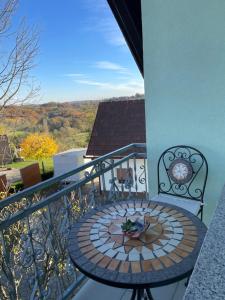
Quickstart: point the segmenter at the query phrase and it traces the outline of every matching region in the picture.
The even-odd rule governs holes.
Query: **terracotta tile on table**
[[[176,247],[187,252],[192,252],[194,248],[186,245],[184,244],[182,243],[184,242],[181,243]]]
[[[125,253],[129,253],[129,251],[133,248],[130,246],[124,246],[125,250]]]
[[[80,232],[80,230],[77,234],[78,237],[89,236],[89,231],[87,232]]]
[[[93,225],[89,223],[85,223],[80,227],[91,228]]]
[[[144,246],[150,250],[153,250],[153,247],[151,243],[147,244]]]
[[[181,213],[177,213],[172,216],[175,218],[183,217],[185,216]]]
[[[184,233],[184,237],[182,237],[186,240],[188,240],[196,242],[198,240],[197,236],[193,236],[185,234]]]
[[[131,269],[132,273],[140,273],[141,271],[141,269],[140,262],[131,262]]]
[[[98,264],[100,267],[105,268],[106,268],[108,264],[109,264],[112,259],[109,257],[105,256]]]
[[[135,247],[144,245],[143,244],[143,243],[137,239],[131,239],[126,242],[125,243],[126,246],[130,246]]]
[[[173,251],[174,252],[169,253],[168,256],[169,257],[176,263],[180,263],[182,260],[183,259],[179,256]]]
[[[87,253],[85,253],[85,256],[88,258],[90,258],[98,254],[100,252],[95,249]]]
[[[160,257],[159,258],[161,262],[162,262],[165,267],[172,267],[170,266],[174,265],[174,263],[171,259],[166,256],[162,256]]]
[[[80,248],[90,245],[91,245],[91,241],[89,240],[81,242],[79,242],[78,245]]]
[[[88,227],[80,227],[79,232],[89,232],[91,227],[92,226]]]
[[[179,255],[179,256],[184,258],[188,256],[190,254],[178,248],[177,247],[174,251],[175,254]]]
[[[168,214],[168,215],[172,216],[178,213],[177,212],[177,211],[173,209],[169,211]]]
[[[191,226],[187,225],[188,226],[183,226],[183,229],[186,230],[196,230],[196,227],[195,226]]]
[[[178,217],[177,220],[182,222],[183,221],[190,221],[189,218],[182,216],[184,217]]]
[[[116,270],[120,263],[120,261],[115,259],[112,259],[110,263],[107,268],[107,269],[115,271]]]
[[[119,270],[120,273],[128,273],[129,271],[130,266],[130,262],[124,261],[126,262],[121,262],[121,264]]]
[[[192,235],[197,236],[197,234],[198,236],[197,231],[193,230],[189,230],[183,229],[184,235]]]
[[[104,258],[104,255],[100,253],[95,256],[91,258],[91,261],[96,264],[102,259]]]
[[[86,236],[80,236],[77,238],[78,242],[89,240],[90,240],[88,235],[84,235]]]
[[[195,241],[191,241],[183,239],[182,242],[182,243],[186,245],[194,248],[194,247],[196,243]]]
[[[146,260],[141,262],[143,271],[146,272],[152,271],[152,265],[151,260]]]
[[[94,247],[91,243],[91,245],[84,247],[79,250],[83,253],[84,253],[88,252],[94,249]]]
[[[111,238],[111,240],[117,242],[118,243],[122,243],[124,239],[123,236],[124,235],[112,235]]]
[[[154,270],[158,270],[163,269],[163,265],[161,263],[159,259],[154,259],[150,261],[152,262],[151,263],[152,265]]]
[[[181,221],[181,224],[185,226],[189,226],[190,224],[190,226],[194,224],[193,223],[192,221]]]

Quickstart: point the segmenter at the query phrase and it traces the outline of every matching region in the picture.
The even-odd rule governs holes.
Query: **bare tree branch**
[[[1,49],[0,56],[0,111],[7,105],[9,105],[21,103],[35,96],[40,89],[34,85],[30,72],[34,66],[34,60],[38,52],[39,34],[34,28],[30,29],[26,26],[24,19],[15,33],[9,34],[11,27],[11,21],[18,4],[18,0],[0,0],[0,40],[5,42],[0,44],[11,45],[11,49],[6,49],[6,52]]]

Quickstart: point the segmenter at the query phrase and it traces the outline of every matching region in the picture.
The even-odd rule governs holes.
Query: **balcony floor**
[[[110,287],[96,282],[92,280],[88,280],[73,299],[74,300],[90,300],[88,299],[95,300],[130,300],[132,294],[132,290],[127,290],[116,288]],[[174,284],[158,288],[151,289],[152,294],[155,300],[181,300],[183,297],[186,289],[185,284],[186,280],[182,280]]]

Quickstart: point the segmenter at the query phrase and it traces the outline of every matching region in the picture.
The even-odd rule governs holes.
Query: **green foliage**
[[[6,167],[10,168],[14,168],[18,169],[23,168],[34,163],[38,162],[39,164],[40,169],[41,173],[43,172],[42,167],[42,163],[41,161],[31,160],[25,160],[27,161],[19,162],[15,162],[11,164],[6,165]],[[49,159],[44,159],[43,161],[45,169],[45,173],[49,173],[53,172],[53,159],[51,158],[47,158]]]
[[[49,103],[41,105],[27,105],[14,107],[12,106],[6,108],[4,112],[4,117],[0,119],[0,128],[4,129],[7,129],[7,134],[9,137],[12,144],[19,148],[22,141],[31,133],[45,133],[51,135],[59,146],[59,151],[62,151],[78,147],[86,147],[88,143],[95,117],[98,105],[98,102],[93,101],[91,102],[82,102],[60,103]]]

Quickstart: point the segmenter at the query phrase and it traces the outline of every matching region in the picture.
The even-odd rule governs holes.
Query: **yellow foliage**
[[[7,134],[7,130],[5,126],[1,125],[0,126],[0,135],[2,135]]]
[[[58,145],[56,143],[53,138],[46,134],[30,134],[30,135],[26,137],[23,141],[21,145],[21,150],[22,148],[21,155],[25,158],[39,160],[51,157],[52,156],[56,153],[58,149]]]

